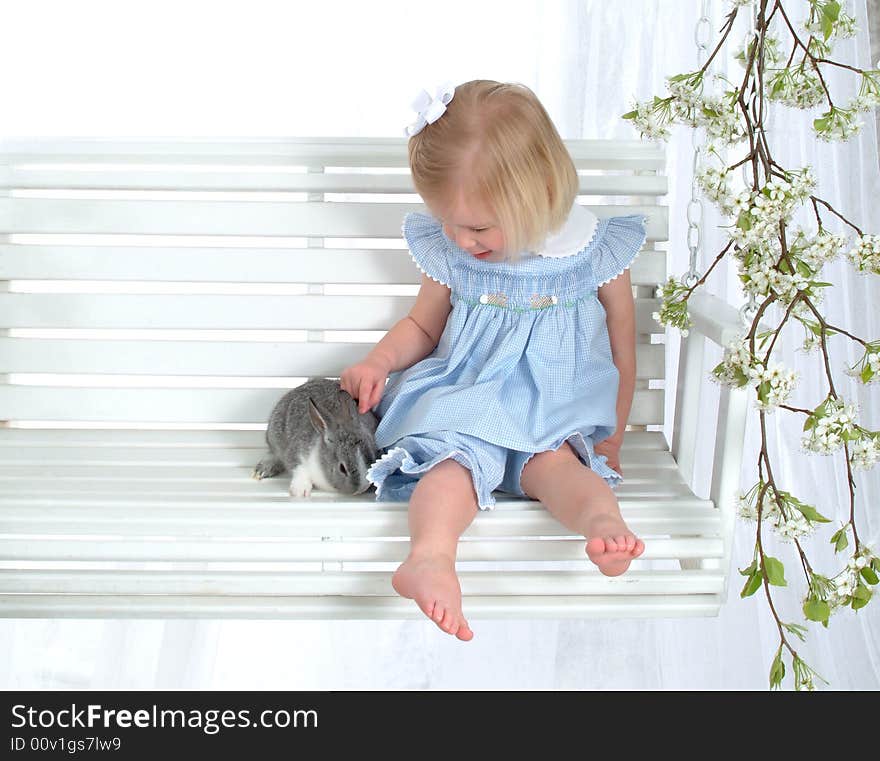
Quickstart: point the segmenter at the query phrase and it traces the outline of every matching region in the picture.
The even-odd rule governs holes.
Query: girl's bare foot
[[[644,542],[636,537],[628,528],[621,517],[607,514],[592,516],[587,522],[584,534],[588,539],[586,546],[586,553],[604,575],[615,576],[622,574],[627,570],[632,560],[644,552]]]
[[[461,608],[461,591],[453,559],[444,555],[415,555],[411,553],[392,576],[392,586],[401,596],[414,600],[423,612],[442,630],[465,641],[472,639],[473,633],[463,615]]]

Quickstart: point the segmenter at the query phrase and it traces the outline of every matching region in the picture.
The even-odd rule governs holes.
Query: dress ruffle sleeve
[[[607,226],[604,233],[596,242],[594,249],[588,256],[593,284],[597,287],[604,285],[617,277],[629,268],[645,242],[647,234],[646,230],[647,218],[643,215],[628,215],[608,218],[606,222]]]
[[[452,281],[450,264],[448,257],[449,243],[443,233],[441,224],[429,215],[417,212],[411,212],[405,215],[402,225],[402,234],[407,243],[410,253],[418,268],[432,279],[449,287]]]

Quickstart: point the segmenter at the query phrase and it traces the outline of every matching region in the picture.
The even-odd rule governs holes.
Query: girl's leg
[[[459,537],[470,524],[478,511],[478,503],[470,471],[458,462],[450,459],[437,464],[421,477],[411,496],[408,511],[408,518],[411,538],[409,555],[392,577],[392,585],[400,595],[414,600],[423,612],[443,630],[463,640],[470,640],[473,636],[461,609],[461,589],[455,570],[455,561]]]
[[[616,497],[604,479],[582,463],[571,446],[566,443],[557,450],[538,453],[525,464],[520,480],[521,489],[529,496],[543,503],[560,523],[588,539],[585,551],[604,575],[615,576],[626,571],[632,559],[644,553],[644,543],[629,530],[622,518]]]

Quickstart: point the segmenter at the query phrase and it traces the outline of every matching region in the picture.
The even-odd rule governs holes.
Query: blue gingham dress
[[[606,464],[607,458],[594,452],[593,445],[615,433],[619,374],[613,362],[604,311],[597,288],[627,270],[645,242],[645,217],[639,214],[595,220],[591,240],[574,254],[551,258],[530,252],[514,263],[477,260],[444,235],[441,222],[426,214],[413,212],[405,216],[402,230],[415,263],[426,275],[450,287],[452,309],[438,344],[430,355],[408,368],[391,373],[382,398],[373,410],[380,419],[375,435],[381,457],[371,465],[366,477],[376,486],[377,501],[408,501],[420,477],[441,461],[452,458],[470,470],[480,509],[494,507],[493,490],[526,497],[519,483],[523,467],[535,453],[557,449],[569,441],[582,462],[615,487],[623,478]]]

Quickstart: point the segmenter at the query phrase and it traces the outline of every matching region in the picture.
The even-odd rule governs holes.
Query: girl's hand
[[[623,473],[620,465],[619,454],[622,441],[609,438],[594,445],[594,450],[596,454],[600,454],[607,457],[607,465],[611,468],[616,471],[623,477]]]
[[[362,414],[373,408],[381,400],[388,374],[388,367],[383,363],[368,357],[363,361],[345,369],[340,376],[340,388],[350,394],[358,403],[358,412]]]

